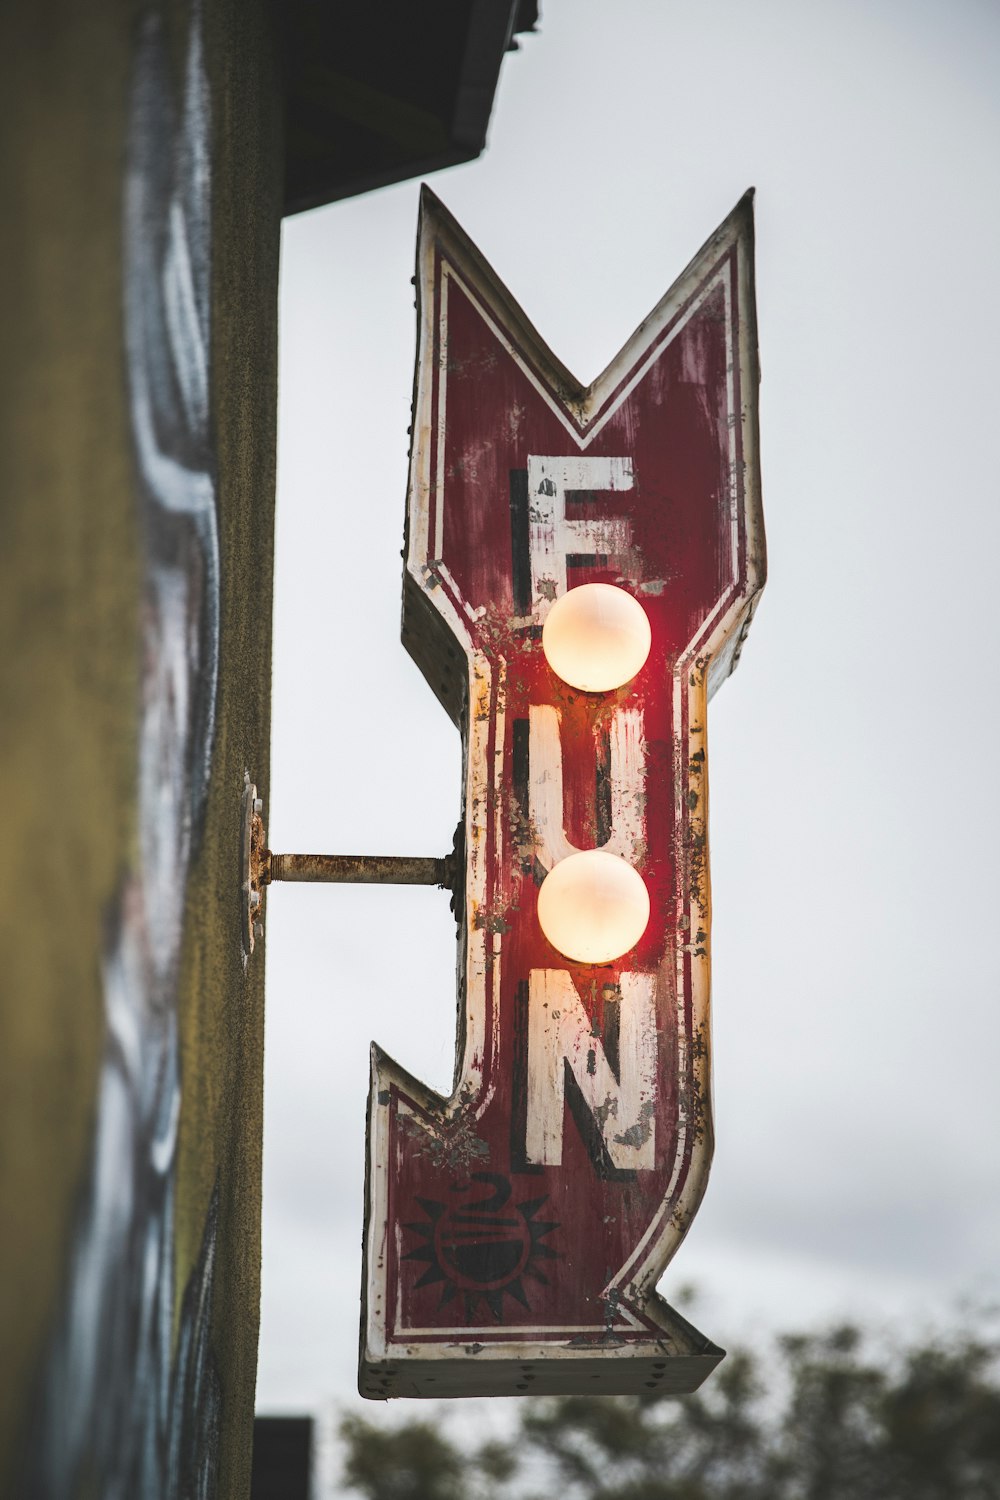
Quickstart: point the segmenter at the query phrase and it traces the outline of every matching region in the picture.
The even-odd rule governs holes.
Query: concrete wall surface
[[[0,22],[0,329],[0,768],[5,846],[0,895],[0,1496],[245,1496],[249,1482],[259,1291],[263,953],[244,963],[240,933],[239,846],[244,773],[267,795],[278,255],[282,186],[278,53],[263,0],[14,0]]]

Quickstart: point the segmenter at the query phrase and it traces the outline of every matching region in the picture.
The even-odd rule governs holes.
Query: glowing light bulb
[[[538,898],[538,917],[546,939],[566,957],[583,963],[605,963],[620,957],[636,944],[645,931],[650,915],[650,899],[645,883],[636,870],[620,857],[598,849],[574,853],[556,864],[541,885]]]
[[[647,659],[651,643],[650,623],[643,605],[619,587],[602,583],[589,583],[571,589],[554,603],[544,622],[542,636],[543,651],[552,670],[569,685],[588,692],[606,692],[622,686],[637,674]]]

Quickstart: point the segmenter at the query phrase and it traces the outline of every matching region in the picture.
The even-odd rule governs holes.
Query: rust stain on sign
[[[708,696],[733,667],[765,573],[758,475],[751,197],[744,198],[601,377],[585,389],[559,364],[458,226],[425,189],[418,244],[419,343],[407,525],[403,641],[464,736],[464,812],[454,870],[460,946],[456,1075],[453,1096],[443,1100],[373,1047],[360,1386],[365,1396],[693,1390],[723,1353],[668,1306],[654,1286],[690,1223],[705,1188],[712,1146],[709,1041],[709,891],[706,729]],[[631,950],[611,963],[575,963],[552,947],[538,921],[538,895],[550,873],[574,852],[601,847],[640,874],[650,899],[650,924]],[[547,613],[568,591],[586,582],[609,583],[640,601],[650,624],[651,654],[631,681],[604,694],[572,689],[549,668],[540,640]]]

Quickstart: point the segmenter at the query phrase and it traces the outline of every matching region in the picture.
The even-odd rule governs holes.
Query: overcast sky
[[[700,1286],[694,1322],[720,1345],[845,1314],[913,1329],[968,1296],[1000,1295],[998,796],[997,630],[1000,175],[1000,10],[992,0],[709,0],[683,6],[670,0],[544,0],[542,28],[504,63],[486,155],[431,182],[564,363],[587,381],[603,368],[750,184],[756,185],[761,442],[770,577],[738,670],[711,703],[710,751],[716,1157],[705,1203],[660,1287]],[[448,849],[461,797],[459,737],[399,642],[402,539],[415,333],[412,276],[419,185],[413,182],[288,220],[284,234],[270,845],[274,850],[440,854]],[[454,1060],[455,932],[444,892],[428,889],[281,886],[268,896],[263,1308],[258,1407],[313,1410],[355,1394],[369,1042],[374,1038],[415,1075],[447,1094]]]

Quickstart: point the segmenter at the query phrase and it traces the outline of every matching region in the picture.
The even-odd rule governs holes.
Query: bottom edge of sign
[[[520,1359],[488,1357],[486,1350],[476,1355],[394,1358],[360,1362],[359,1393],[367,1399],[419,1398],[442,1399],[489,1396],[568,1395],[688,1394],[696,1390],[724,1357],[725,1351],[706,1341],[703,1351],[696,1354],[668,1355],[658,1351],[614,1357],[605,1355],[541,1357]]]

